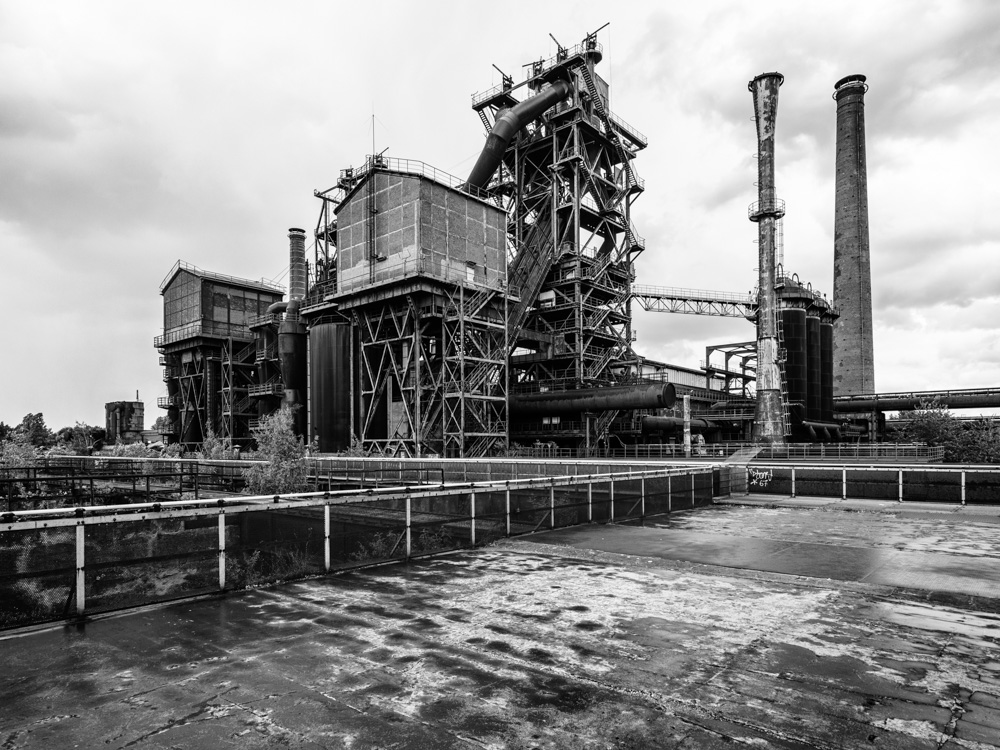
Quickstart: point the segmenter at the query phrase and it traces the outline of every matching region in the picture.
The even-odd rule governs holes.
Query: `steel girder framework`
[[[256,414],[248,390],[254,385],[256,346],[254,342],[236,341],[229,337],[223,344],[221,362],[221,416],[218,434],[229,446],[248,446],[250,441],[249,421]]]
[[[506,318],[507,295],[498,290],[443,284],[436,290],[396,295],[354,309],[352,322],[360,335],[359,389],[360,393],[360,438],[364,447],[388,455],[416,456],[439,454],[451,457],[478,457],[502,452],[507,449],[508,429],[506,416],[507,392],[505,357],[508,348]]]
[[[550,76],[561,75],[571,81],[572,96],[520,131],[506,150],[500,170],[489,187],[498,203],[508,210],[508,230],[512,254],[508,275],[512,292],[520,296],[510,312],[512,388],[523,390],[577,388],[614,383],[613,365],[632,357],[630,286],[634,276],[633,262],[645,246],[631,222],[632,203],[644,188],[631,163],[637,151],[646,146],[645,138],[607,111],[607,86],[593,71],[602,56],[593,36],[574,49],[561,48],[553,61],[535,63],[527,86],[537,91]],[[594,446],[604,437],[617,412],[567,418],[567,424],[588,423],[590,434],[580,441],[579,430],[549,431],[553,438]],[[490,129],[501,112],[515,101],[508,78],[503,89],[475,99],[473,106]]]
[[[706,315],[710,316],[743,318],[754,321],[757,311],[757,300],[753,294],[737,294],[705,290],[683,289],[642,285],[632,285],[632,296],[644,310],[658,312]]]
[[[444,357],[444,456],[478,457],[505,453],[508,446],[507,392],[506,358],[509,346],[507,332],[508,297],[495,290],[470,288],[458,286],[449,290],[443,329]]]
[[[756,367],[757,355],[756,340],[729,344],[711,345],[706,347],[705,369],[706,377],[706,389],[710,388],[712,379],[720,376],[724,379],[723,392],[748,398],[754,397],[753,387],[756,377]],[[720,367],[713,365],[711,356],[720,352],[723,356],[723,365]],[[733,359],[737,360],[736,369],[732,363]]]
[[[218,347],[197,346],[181,355],[180,374],[178,378],[179,392],[180,442],[188,449],[195,449],[211,433],[215,433],[218,410],[217,393],[220,365],[220,353]]]

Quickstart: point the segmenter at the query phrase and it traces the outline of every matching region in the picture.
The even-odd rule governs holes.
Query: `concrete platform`
[[[0,748],[24,748],[632,748],[1000,748],[1000,546],[996,521],[925,509],[913,518],[892,510],[846,511],[823,506],[759,507],[732,504],[681,513],[643,526],[593,526],[547,533],[470,552],[104,618],[83,625],[10,635],[0,640]]]

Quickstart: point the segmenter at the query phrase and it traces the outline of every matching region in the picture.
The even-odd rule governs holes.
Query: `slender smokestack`
[[[850,75],[837,82],[833,97],[837,103],[836,174],[833,302],[840,309],[840,316],[834,325],[834,395],[869,394],[875,392],[874,375],[871,287],[864,109],[864,96],[868,88],[865,75]]]
[[[758,224],[758,244],[759,291],[757,325],[758,366],[756,388],[756,410],[753,441],[770,444],[784,444],[785,426],[780,367],[778,360],[777,298],[775,288],[776,224],[784,214],[784,202],[777,198],[774,183],[774,148],[778,90],[783,81],[782,74],[773,72],[759,75],[748,83],[748,90],[753,94],[758,144],[758,201],[750,206],[749,218]]]
[[[289,301],[296,300],[304,300],[306,295],[305,231],[299,228],[290,228],[288,236],[290,241],[289,254]]]

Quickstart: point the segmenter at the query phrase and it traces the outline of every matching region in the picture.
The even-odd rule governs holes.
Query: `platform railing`
[[[792,498],[804,496],[846,500],[853,499],[969,504],[1000,504],[1000,468],[986,465],[903,465],[881,464],[868,465],[848,464],[841,465],[777,464],[755,462],[745,467],[746,493],[788,496]]]
[[[0,554],[18,559],[16,568],[0,573],[0,628],[85,617],[96,613],[248,587],[390,561],[403,561],[442,551],[474,547],[501,538],[587,523],[641,523],[645,517],[709,504],[715,493],[712,467],[659,467],[555,476],[536,476],[489,481],[451,482],[261,496],[245,496],[101,506],[29,510],[6,513],[0,517]]]

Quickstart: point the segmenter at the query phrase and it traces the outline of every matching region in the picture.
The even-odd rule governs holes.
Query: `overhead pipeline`
[[[671,408],[676,401],[676,393],[672,383],[622,386],[613,386],[557,392],[549,392],[526,394],[515,394],[510,397],[510,411],[519,415],[572,413],[576,412],[665,408]]]
[[[509,144],[519,130],[550,108],[570,95],[572,89],[568,81],[556,80],[535,95],[502,112],[498,118],[475,165],[472,170],[465,185],[466,188],[482,189],[487,185],[498,167]]]
[[[1000,389],[983,389],[985,390],[932,392],[905,394],[861,394],[839,397],[834,401],[833,408],[836,413],[850,413],[878,411],[904,411],[921,409],[922,404],[935,400],[940,406],[948,408],[993,408],[1000,407]]]

